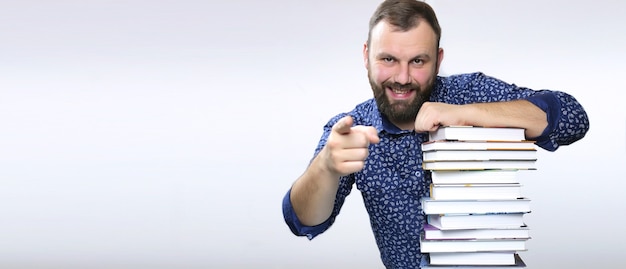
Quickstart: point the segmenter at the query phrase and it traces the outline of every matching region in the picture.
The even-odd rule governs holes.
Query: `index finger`
[[[342,118],[339,121],[333,125],[332,130],[339,133],[340,134],[348,134],[350,131],[353,124],[353,120],[351,116],[346,116]]]

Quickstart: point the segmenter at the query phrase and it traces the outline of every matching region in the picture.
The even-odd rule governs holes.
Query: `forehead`
[[[406,31],[404,31],[394,26],[383,20],[373,27],[370,38],[370,53],[388,53],[393,55],[404,54],[410,54],[409,55],[428,53],[426,54],[435,54],[437,50],[436,34],[432,28],[427,22],[420,20],[417,22],[416,26]]]

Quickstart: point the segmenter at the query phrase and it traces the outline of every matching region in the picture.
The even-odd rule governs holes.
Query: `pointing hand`
[[[368,147],[372,143],[376,144],[380,141],[375,128],[371,126],[353,126],[353,120],[351,116],[345,116],[334,125],[324,148],[321,153],[324,160],[325,167],[332,173],[342,176],[362,170],[364,166],[364,162],[369,153]]]

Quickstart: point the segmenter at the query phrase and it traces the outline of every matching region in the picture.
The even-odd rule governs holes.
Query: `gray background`
[[[379,1],[177,1],[116,0],[13,1],[0,1],[0,268],[382,268],[359,192],[353,191],[334,227],[312,241],[292,235],[283,221],[280,202],[292,182],[304,171],[325,123],[334,114],[348,110],[371,96],[361,53],[369,18]],[[619,1],[470,1],[432,0],[443,29],[442,47],[446,50],[441,75],[479,71],[518,85],[538,89],[562,90],[571,93],[586,107],[592,126],[584,140],[553,153],[540,151],[537,171],[519,172],[527,196],[532,199],[533,212],[526,217],[533,237],[528,243],[529,251],[521,253],[530,268],[625,268],[623,253],[626,236],[618,218],[626,208],[623,197],[626,150],[626,114],[623,102],[626,22],[622,14],[626,4]]]

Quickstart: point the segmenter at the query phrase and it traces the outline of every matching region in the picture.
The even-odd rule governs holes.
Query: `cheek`
[[[381,83],[385,81],[387,81],[391,79],[393,74],[392,69],[387,67],[378,65],[379,66],[374,66],[371,70],[371,79],[380,84]]]
[[[426,85],[432,80],[434,72],[426,68],[419,68],[410,73],[412,77],[414,82],[416,82],[420,85]]]

